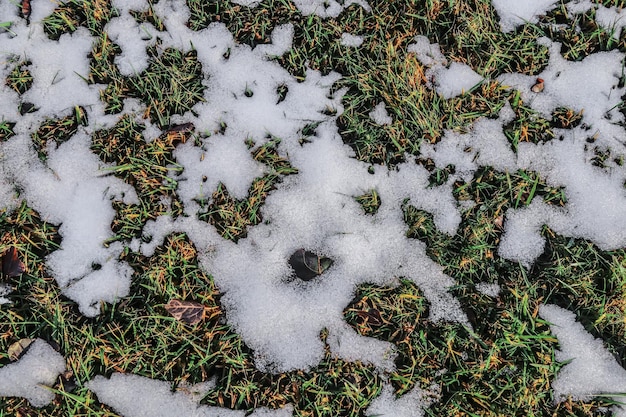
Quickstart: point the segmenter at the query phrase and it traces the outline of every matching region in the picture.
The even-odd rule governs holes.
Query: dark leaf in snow
[[[303,249],[299,249],[292,254],[289,260],[289,264],[293,269],[297,277],[305,281],[311,280],[324,272],[332,265],[333,261],[329,258],[315,254],[315,253]]]
[[[26,20],[27,24],[30,24],[31,6],[31,0],[22,0],[21,3],[21,11],[22,15]]]

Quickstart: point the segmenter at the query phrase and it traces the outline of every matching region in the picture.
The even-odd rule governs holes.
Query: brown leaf
[[[373,308],[369,308],[366,310],[360,310],[355,312],[362,320],[362,324],[366,324],[377,327],[382,325],[384,321],[383,320],[379,310]]]
[[[333,263],[331,259],[317,254],[304,249],[299,249],[290,256],[289,263],[297,277],[305,281],[309,281],[325,272]]]
[[[176,319],[187,324],[194,325],[203,320],[205,316],[205,305],[196,302],[173,299],[163,307]]]
[[[173,125],[168,128],[166,132],[169,133],[179,133],[177,132],[187,133],[192,131],[196,128],[195,127],[193,123],[185,123],[177,125]]]
[[[544,80],[541,78],[537,78],[536,83],[531,87],[531,91],[537,93],[539,93],[543,91],[544,89]]]
[[[31,5],[31,0],[22,0],[21,3],[21,11],[22,15],[26,20],[28,25],[29,23],[30,25]]]
[[[504,216],[505,215],[501,214],[499,216],[498,215],[494,221],[494,224],[498,230],[502,230],[503,228]]]
[[[6,277],[16,277],[25,272],[26,268],[23,262],[18,258],[17,251],[14,247],[10,247],[4,254],[2,258],[2,274]]]
[[[21,357],[25,349],[36,339],[24,338],[13,343],[9,346],[8,351],[8,356],[11,361],[17,361]]]

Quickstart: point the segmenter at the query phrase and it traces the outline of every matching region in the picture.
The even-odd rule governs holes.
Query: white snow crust
[[[384,102],[379,102],[369,114],[370,118],[378,125],[388,125],[392,124],[393,120],[389,115],[386,109]]]
[[[421,417],[425,415],[424,410],[427,409],[439,394],[438,387],[434,387],[428,390],[423,390],[418,387],[414,388],[400,398],[396,398],[392,385],[384,385],[382,394],[371,403],[366,412],[366,416],[371,417]]]
[[[304,16],[316,15],[322,18],[332,18],[336,17],[346,8],[353,4],[359,5],[367,11],[372,11],[366,0],[345,0],[341,1],[333,0],[294,0],[293,3]],[[232,0],[233,3],[250,7],[255,7],[261,2],[258,0]]]
[[[538,23],[538,16],[544,14],[555,6],[559,2],[556,0],[526,0],[522,1],[502,0],[492,0],[492,4],[499,17],[501,30],[506,33],[512,31],[519,26],[528,23]]]
[[[363,42],[365,37],[361,36],[353,35],[349,33],[343,33],[340,40],[341,44],[342,45],[348,47],[359,47]]]
[[[198,405],[203,396],[193,396],[194,387],[177,389],[173,391],[170,383],[130,374],[115,373],[108,379],[102,376],[97,376],[87,383],[88,388],[96,394],[99,401],[110,406],[118,413],[126,417],[169,417],[173,416],[186,417],[243,417],[247,415],[245,411],[238,411],[212,406]],[[251,413],[250,417],[286,417],[292,415],[293,408],[289,406],[281,409],[272,410],[265,408],[260,408]]]
[[[543,305],[539,311],[540,316],[550,323],[551,332],[558,338],[560,349],[555,352],[555,359],[561,362],[568,362],[560,371],[552,386],[556,403],[565,400],[570,396],[575,400],[589,400],[594,396],[602,395],[609,397],[618,402],[626,403],[626,370],[619,365],[615,357],[603,346],[603,342],[589,334],[580,323],[576,321],[575,313],[554,305]],[[626,407],[622,405],[612,406],[613,415],[621,417],[626,416]]]
[[[436,91],[446,99],[454,98],[468,91],[481,82],[484,79],[467,65],[457,62],[448,63],[437,44],[433,44],[424,36],[420,35],[415,38],[415,42],[408,46],[408,52],[413,53],[420,62],[427,67],[425,75],[428,80],[429,86],[434,87]]]
[[[54,393],[48,389],[54,384],[57,378],[65,369],[65,360],[62,355],[54,350],[51,346],[41,339],[36,339],[28,348],[27,352],[15,363],[9,364],[0,368],[0,397],[25,397],[34,407],[42,407],[50,403],[54,398]]]

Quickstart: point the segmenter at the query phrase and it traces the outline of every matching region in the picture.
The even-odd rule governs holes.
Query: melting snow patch
[[[16,362],[0,368],[0,396],[13,396],[26,398],[34,407],[42,407],[50,403],[54,398],[54,393],[47,388],[54,384],[57,378],[65,369],[65,359],[43,340],[37,338],[28,348],[25,354]]]
[[[618,109],[622,98],[626,92],[626,87],[619,87],[624,54],[617,51],[599,52],[588,56],[579,62],[568,61],[560,54],[561,44],[548,42],[550,46],[550,55],[549,64],[538,76],[544,80],[544,90],[539,93],[532,92],[531,87],[536,81],[536,77],[519,74],[505,74],[497,78],[501,83],[519,89],[523,102],[528,102],[533,109],[550,119],[553,111],[559,107],[564,107],[583,112],[583,120],[590,130],[589,135],[598,137],[599,143],[620,148],[625,144],[624,129],[618,124],[625,119]]]
[[[361,36],[353,35],[348,33],[343,33],[340,40],[341,44],[341,45],[349,47],[360,47],[364,40],[365,39]]]
[[[623,27],[626,26],[626,11],[622,9],[618,11],[615,6],[609,8],[599,5],[596,11],[595,17],[598,24],[609,32],[614,39],[619,40]]]
[[[171,382],[156,380],[136,375],[115,373],[108,379],[102,376],[97,376],[85,385],[97,395],[99,401],[111,407],[118,413],[126,417],[169,417],[173,416],[188,417],[242,417],[246,415],[245,411],[234,411],[221,408],[200,405],[182,391],[173,392]]]
[[[99,401],[111,407],[118,413],[126,417],[169,417],[173,416],[184,417],[243,417],[247,415],[246,411],[239,411],[218,407],[198,405],[203,396],[199,390],[206,392],[211,389],[213,384],[198,384],[200,386],[180,387],[174,391],[171,384],[166,381],[156,380],[136,375],[115,373],[108,379],[102,376],[97,376],[85,385],[97,395]],[[287,417],[292,415],[293,407],[289,405],[281,409],[274,410],[261,407],[255,410],[249,417]]]
[[[322,18],[335,18],[346,8],[353,4],[359,5],[367,11],[372,11],[366,0],[343,0],[339,1],[333,0],[294,0],[294,4],[304,16],[316,15]],[[261,2],[257,0],[233,0],[233,3],[250,7],[255,7]]]
[[[542,318],[550,323],[551,332],[558,338],[560,349],[555,352],[556,361],[568,363],[560,370],[556,380],[551,384],[554,392],[555,401],[560,402],[570,396],[575,400],[589,400],[594,396],[600,395],[609,397],[618,402],[626,403],[626,371],[617,362],[614,356],[603,347],[603,342],[589,334],[580,323],[576,322],[576,318],[574,313],[554,305],[545,305],[540,308],[539,313]],[[616,416],[626,416],[626,406],[614,406],[612,410]]]
[[[491,283],[481,282],[476,285],[476,290],[483,294],[493,298],[497,298],[501,291],[501,289],[499,285],[495,283]]]
[[[407,49],[409,53],[414,53],[419,61],[428,68],[425,72],[425,76],[429,81],[429,85],[434,86],[437,92],[447,99],[455,97],[468,91],[482,81],[482,77],[465,64],[453,62],[447,67],[447,60],[443,55],[438,44],[431,44],[427,38],[421,35],[416,37],[413,44],[409,45]]]
[[[388,125],[392,124],[393,120],[389,115],[385,107],[385,102],[381,102],[376,105],[374,109],[369,113],[369,117],[378,125]]]
[[[500,19],[501,30],[506,33],[512,31],[519,26],[528,23],[538,23],[538,16],[542,15],[553,8],[558,0],[526,0],[522,1],[500,0],[492,0],[492,4]]]
[[[47,265],[58,284],[68,296],[78,302],[82,313],[88,316],[99,315],[99,301],[112,301],[129,293],[131,269],[124,263],[120,263],[117,259],[123,248],[120,243],[104,247],[103,242],[112,235],[110,226],[115,214],[111,204],[113,198],[131,203],[137,201],[133,188],[119,180],[100,171],[100,161],[90,150],[90,137],[81,131],[55,149],[49,146],[47,164],[43,164],[30,147],[30,138],[25,135],[17,135],[4,144],[4,167],[22,188],[22,196],[28,200],[31,206],[41,214],[44,220],[61,225],[59,232],[62,237],[61,248],[48,256]]]
[[[434,76],[436,91],[446,99],[453,98],[466,92],[473,88],[483,80],[481,76],[472,70],[468,65],[456,62],[452,62],[448,68],[441,67],[434,71]]]
[[[397,399],[391,385],[386,384],[383,388],[383,392],[371,403],[366,412],[366,416],[373,417],[421,417],[425,415],[424,411],[434,402],[439,394],[437,386],[429,390],[423,390],[418,387],[413,388],[412,390]]]
[[[428,172],[411,163],[397,175],[388,176],[384,171],[373,176],[367,173],[365,164],[352,158],[352,150],[342,143],[333,124],[327,123],[320,126],[312,142],[304,147],[293,148],[289,158],[299,170],[299,175],[289,177],[269,196],[262,211],[266,222],[253,228],[245,240],[220,244],[201,260],[224,294],[221,299],[229,320],[255,352],[257,365],[262,369],[275,372],[313,367],[324,356],[323,345],[319,337],[320,331],[326,327],[329,331],[329,345],[342,348],[332,352],[354,361],[360,353],[367,355],[360,359],[386,370],[393,366],[393,345],[359,337],[343,321],[343,309],[351,300],[355,286],[366,282],[384,284],[394,277],[403,276],[419,284],[431,304],[431,319],[466,321],[457,301],[446,291],[453,282],[424,253],[421,243],[404,237],[405,225],[399,210],[407,185],[413,185],[412,202],[421,203],[428,201],[429,208],[436,211],[444,229],[450,229],[444,203],[449,198],[448,190],[426,190]],[[331,268],[312,281],[302,282],[295,278],[287,261],[293,252],[300,248],[322,253],[335,261]],[[365,215],[353,197],[373,187],[379,191],[382,203],[376,216]]]

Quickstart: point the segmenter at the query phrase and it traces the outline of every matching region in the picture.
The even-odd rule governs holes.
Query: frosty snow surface
[[[456,299],[447,291],[455,283],[426,254],[422,243],[406,237],[400,204],[408,197],[413,206],[431,212],[439,230],[454,235],[462,217],[450,185],[457,178],[470,178],[482,165],[510,171],[528,169],[541,173],[551,185],[566,187],[569,202],[562,208],[550,207],[537,198],[528,208],[507,211],[499,255],[530,266],[542,252],[544,243],[539,232],[544,223],[562,235],[589,239],[605,250],[626,247],[626,168],[615,165],[608,172],[593,167],[580,139],[587,134],[578,128],[555,133],[561,139],[542,144],[523,143],[514,155],[502,131],[512,109],[504,107],[497,119],[479,119],[468,133],[447,132],[438,144],[423,146],[422,153],[441,168],[453,163],[457,169],[445,186],[428,188],[428,171],[408,158],[394,171],[379,169],[372,174],[342,141],[333,116],[325,115],[326,108],[342,113],[342,92],[331,89],[342,74],[309,71],[301,83],[269,57],[282,55],[292,46],[293,28],[289,23],[274,29],[271,44],[251,47],[237,44],[224,25],[216,23],[196,33],[185,26],[189,13],[183,1],[161,1],[154,7],[169,31],[159,33],[164,45],[187,52],[193,46],[204,71],[205,100],[174,122],[193,123],[198,131],[218,131],[221,123],[228,127],[221,133],[177,146],[174,156],[185,170],[173,174],[187,216],[174,220],[164,215],[146,225],[143,234],[152,237],[150,244],[138,240],[124,243],[149,257],[165,236],[174,231],[186,232],[200,252],[201,263],[224,294],[221,300],[229,321],[255,353],[258,368],[270,372],[312,368],[322,359],[324,346],[318,337],[322,329],[328,329],[330,350],[339,357],[374,364],[382,374],[394,368],[394,345],[361,336],[345,323],[342,313],[359,283],[393,284],[389,277],[404,277],[418,284],[430,303],[430,319],[469,324]],[[98,316],[101,302],[112,302],[129,294],[132,269],[118,259],[124,244],[102,245],[112,234],[113,200],[132,203],[138,199],[131,185],[106,174],[106,168],[90,150],[91,136],[96,130],[113,126],[121,115],[106,115],[96,86],[83,81],[89,70],[88,54],[95,39],[83,28],[54,42],[43,33],[41,20],[52,11],[53,2],[33,0],[31,23],[28,27],[11,1],[0,4],[1,19],[15,22],[10,31],[0,33],[0,80],[7,78],[11,56],[30,61],[34,84],[22,99],[33,103],[39,110],[22,116],[18,112],[18,95],[3,83],[0,87],[2,119],[14,122],[16,135],[0,145],[0,194],[3,208],[12,209],[23,199],[49,222],[61,225],[62,246],[47,258],[46,264],[63,293],[76,302],[84,316]],[[624,117],[615,107],[626,90],[618,85],[624,55],[617,52],[596,53],[575,64],[562,59],[558,43],[550,43],[550,63],[541,75],[547,85],[541,95],[530,90],[536,79],[521,74],[504,74],[498,81],[518,90],[537,112],[548,114],[560,105],[584,111],[584,123],[597,131],[599,144],[623,153],[626,130],[614,123]],[[234,197],[244,197],[253,180],[263,174],[265,167],[254,160],[243,139],[250,138],[260,147],[269,135],[283,139],[278,149],[299,170],[270,194],[263,209],[265,222],[252,228],[247,236],[236,243],[222,239],[212,226],[197,219],[198,199],[207,198],[219,183],[225,184]],[[597,394],[619,386],[626,392],[626,373],[580,325],[575,325],[572,314],[547,305],[541,312],[562,344],[560,359],[571,360],[554,384],[557,396]],[[239,412],[203,406],[182,394],[171,394],[168,383],[133,375],[114,374],[109,380],[99,375],[88,384],[101,400],[125,416],[244,416]],[[49,346],[39,339],[17,363],[0,368],[0,396],[23,396],[36,406],[46,405],[53,396],[39,385],[50,385],[64,369],[63,359]],[[123,51],[115,60],[122,73],[130,76],[148,67],[146,48],[154,40],[143,40],[143,31],[157,32],[150,24],[138,24],[128,12],[146,6],[140,0],[113,2],[120,13],[104,28]],[[431,86],[445,98],[456,97],[484,80],[466,64],[447,62],[436,44],[419,35],[405,53],[414,53],[438,81]],[[46,118],[66,116],[76,105],[87,109],[89,124],[61,145],[49,145],[47,162],[39,161],[30,136]],[[367,412],[372,415],[419,415],[438,393],[416,389],[396,400],[389,384]],[[290,273],[287,258],[302,247],[335,260],[323,279],[302,283],[286,280]],[[521,2],[492,0],[506,32],[548,10],[556,2],[549,0]],[[365,1],[346,2],[294,0],[304,15],[337,16],[350,2],[371,10]],[[365,215],[352,197],[372,189],[378,190],[382,204],[374,216]],[[369,113],[377,124],[393,123],[382,101]],[[310,143],[299,145],[299,132],[310,122],[320,122]],[[139,119],[144,106],[128,99],[123,112]],[[288,416],[291,408],[280,410],[257,409],[253,416]],[[363,39],[346,34],[338,41],[347,48],[359,47]],[[619,13],[602,7],[602,21],[615,25]],[[289,91],[277,105],[276,88],[283,84]],[[498,288],[486,286],[481,291],[496,296]],[[240,0],[235,3],[256,6],[256,1]],[[572,7],[593,7],[579,0]]]

